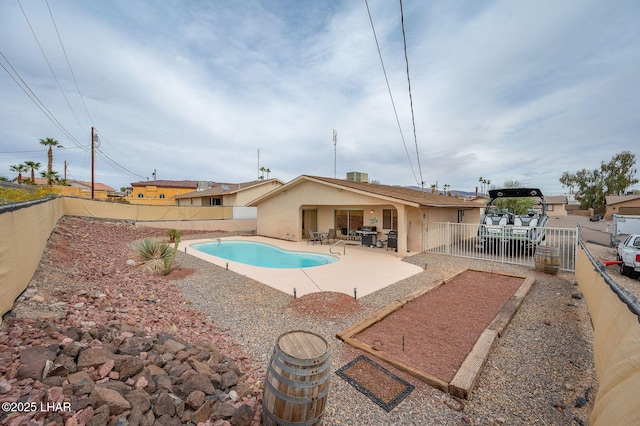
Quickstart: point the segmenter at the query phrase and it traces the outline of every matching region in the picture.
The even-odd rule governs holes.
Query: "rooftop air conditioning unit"
[[[368,175],[367,173],[355,172],[347,172],[346,180],[347,178],[347,180],[355,182],[368,183],[369,179],[368,180]]]

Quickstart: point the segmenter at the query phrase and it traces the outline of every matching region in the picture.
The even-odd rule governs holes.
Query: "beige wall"
[[[159,221],[139,221],[135,222],[136,225],[141,226],[164,229],[192,230],[205,231],[213,231],[236,232],[244,234],[251,234],[255,233],[256,225],[256,219],[249,219],[217,220],[199,220]]]
[[[277,189],[283,185],[281,182],[273,181],[272,182],[252,187],[238,192],[233,205],[240,206],[244,206],[255,199],[273,190]]]
[[[190,206],[162,206],[140,205],[132,205],[74,198],[64,197],[63,199],[65,215],[84,216],[136,221],[198,220],[233,219],[233,207],[215,206],[200,207]]]
[[[555,204],[551,205],[546,206],[548,207],[552,206],[554,210],[548,210],[547,208],[547,215],[551,217],[554,217],[567,216],[567,211],[565,207],[565,204]]]
[[[233,220],[233,207],[189,207],[167,206],[149,206],[131,205],[77,198],[61,197],[46,202],[38,203],[12,211],[0,211],[0,294],[0,317],[11,309],[15,300],[28,285],[36,270],[40,261],[49,236],[60,218],[64,215],[135,221],[146,221],[145,225],[171,229],[219,230],[229,231],[248,232],[255,231],[256,219]]]
[[[212,195],[182,199],[178,199],[176,204],[182,206],[192,205],[193,206],[209,206],[209,199],[213,197],[218,197],[222,196],[222,202],[224,206],[244,206],[255,199],[283,185],[282,183],[274,181],[267,184],[264,184],[248,188],[240,191],[227,194],[223,193]]]
[[[584,296],[592,320],[594,340],[593,344],[594,356],[598,386],[598,391],[590,419],[590,425],[640,425],[640,399],[637,394],[640,387],[640,326],[637,315],[631,312],[611,289],[599,271],[588,257],[582,246],[579,246],[576,262],[576,276],[581,291]]]
[[[11,309],[15,300],[28,285],[38,266],[48,239],[57,222],[63,215],[63,203],[61,198],[56,199],[15,210],[0,213],[0,265],[0,317]]]

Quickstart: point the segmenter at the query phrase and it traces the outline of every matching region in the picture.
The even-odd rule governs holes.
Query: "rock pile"
[[[73,327],[62,329],[47,320],[32,320],[12,321],[9,317],[7,330],[0,333],[0,400],[4,401],[0,415],[0,424],[17,425],[31,424],[80,425],[162,425],[203,424],[249,426],[256,416],[256,391],[238,379],[243,375],[235,362],[227,357],[210,342],[188,343],[170,334],[162,333],[151,336],[136,327],[124,323],[119,326],[98,326],[88,329]]]

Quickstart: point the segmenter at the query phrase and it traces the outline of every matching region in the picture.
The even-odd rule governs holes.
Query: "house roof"
[[[567,198],[566,196],[549,196],[544,198],[547,204],[566,204],[568,203]]]
[[[633,200],[640,199],[640,194],[634,194],[632,195],[626,195],[618,196],[610,195],[605,197],[606,205],[612,205],[621,203]]]
[[[94,190],[105,191],[110,192],[114,192],[117,191],[113,188],[105,184],[97,182],[94,182]],[[67,183],[71,186],[78,186],[85,187],[90,189],[92,185],[91,186],[91,182],[82,181],[76,180],[68,180]]]
[[[68,186],[80,186],[84,187],[91,188],[91,182],[82,181],[76,180],[67,180]],[[94,182],[94,190],[106,191],[111,192],[115,192],[115,189],[105,184],[97,182]],[[41,178],[35,177],[35,185],[48,185],[48,180],[45,178]]]
[[[144,187],[151,186],[171,188],[185,188],[196,189],[199,181],[191,180],[182,180],[178,181],[172,180],[154,180],[152,181],[146,181],[132,182],[131,185],[133,187]]]
[[[317,176],[302,175],[297,178],[289,182],[279,189],[279,191],[295,186],[305,181],[309,181],[345,189],[379,198],[385,198],[397,202],[399,201],[417,207],[472,208],[477,208],[481,206],[478,203],[462,199],[429,192],[417,190],[405,187],[357,182],[341,179],[330,178]],[[261,201],[274,196],[275,191],[264,195],[249,203],[250,206],[255,206]]]
[[[240,183],[213,183],[212,187],[206,190],[200,191],[195,191],[179,195],[174,197],[176,199],[197,198],[214,196],[222,194],[233,194],[246,189],[276,182],[281,184],[285,184],[278,179],[271,179],[267,180],[257,180]]]

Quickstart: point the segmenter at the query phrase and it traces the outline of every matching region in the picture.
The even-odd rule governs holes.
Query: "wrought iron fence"
[[[520,227],[509,225],[488,225],[456,223],[435,223],[425,232],[423,246],[427,252],[443,254],[461,257],[479,259],[534,267],[536,262],[535,254],[541,246],[556,248],[554,255],[559,256],[559,269],[566,271],[575,271],[575,263],[578,240],[578,228]]]

